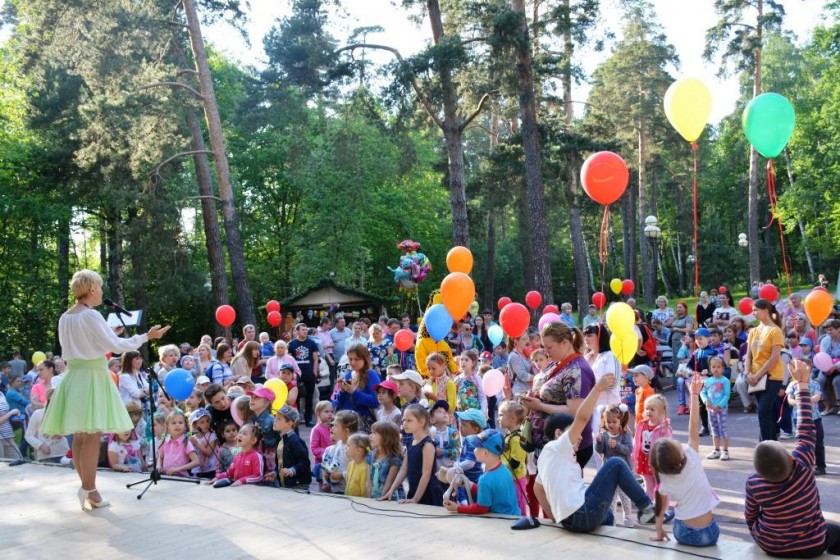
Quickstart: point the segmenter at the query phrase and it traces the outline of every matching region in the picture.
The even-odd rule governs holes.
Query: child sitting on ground
[[[279,479],[281,487],[288,488],[300,485],[309,485],[312,477],[311,473],[308,448],[296,431],[300,418],[299,411],[288,404],[284,404],[276,415],[273,426],[274,431],[282,436],[278,457]]]
[[[217,474],[214,480],[210,480],[206,484],[219,488],[230,486],[238,486],[249,483],[253,484],[258,483],[262,480],[264,467],[262,455],[256,449],[260,442],[260,436],[259,429],[252,424],[246,423],[239,430],[236,443],[241,449],[234,459],[230,468]]]
[[[711,511],[720,503],[718,495],[711,487],[699,457],[699,395],[705,384],[701,376],[695,373],[690,386],[689,442],[686,447],[671,439],[659,439],[652,447],[650,454],[650,465],[658,485],[656,492],[656,537],[650,537],[656,541],[669,540],[662,526],[670,512],[668,505],[671,498],[677,503],[674,512],[674,536],[677,542],[684,545],[701,547],[713,546],[717,543],[720,531]]]
[[[820,499],[814,476],[814,456],[815,434],[809,380],[811,366],[799,360],[791,362],[791,378],[797,383],[799,396],[797,407],[799,421],[797,425],[797,443],[791,455],[780,442],[769,440],[763,441],[756,447],[753,458],[756,473],[749,477],[746,484],[745,519],[751,535],[760,548],[771,556],[783,557],[810,558],[819,556],[825,551],[836,555],[840,554],[840,526],[825,521],[820,506]]]
[[[178,409],[174,409],[167,417],[166,431],[168,435],[159,450],[158,461],[161,474],[172,476],[188,477],[191,470],[199,465],[199,458],[187,435],[187,417]]]
[[[370,437],[366,434],[361,433],[357,433],[350,436],[347,446],[346,451],[348,459],[347,476],[345,495],[355,497],[371,497],[371,490],[370,468],[367,462],[367,458],[371,449]]]
[[[477,460],[483,464],[485,468],[476,485],[466,490],[477,495],[476,503],[468,505],[460,505],[450,500],[445,500],[444,505],[448,511],[456,513],[478,515],[489,513],[494,513],[506,515],[521,515],[521,510],[511,471],[502,464],[501,456],[504,451],[504,441],[500,433],[492,429],[488,429],[477,435],[472,435],[468,438],[474,450]]]
[[[108,446],[108,457],[110,466],[113,470],[121,472],[142,472],[144,461],[141,453],[139,441],[132,430],[123,432],[114,434]]]

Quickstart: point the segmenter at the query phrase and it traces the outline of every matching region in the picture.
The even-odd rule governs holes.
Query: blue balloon
[[[494,347],[502,343],[504,339],[504,332],[502,328],[498,325],[493,325],[489,327],[487,334]]]
[[[188,398],[192,392],[195,384],[195,380],[192,373],[182,368],[176,368],[168,373],[164,380],[164,388],[171,398],[175,400],[184,400]]]
[[[424,318],[424,322],[429,335],[437,342],[443,340],[452,328],[453,323],[453,319],[443,304],[435,304],[426,311]]]

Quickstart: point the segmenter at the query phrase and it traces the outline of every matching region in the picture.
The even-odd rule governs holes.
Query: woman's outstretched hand
[[[149,329],[147,335],[150,340],[159,339],[163,337],[169,330],[172,327],[170,326],[161,327],[160,325],[155,325]]]

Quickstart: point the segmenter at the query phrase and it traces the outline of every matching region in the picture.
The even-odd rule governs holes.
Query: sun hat
[[[390,376],[390,379],[395,381],[406,380],[410,380],[422,388],[424,381],[420,373],[414,370],[406,370],[401,373],[394,375]]]
[[[206,417],[210,418],[211,416],[209,412],[204,408],[198,408],[190,414],[189,420],[191,426],[196,422],[202,418]]]
[[[195,384],[197,385],[206,384],[204,383],[209,383],[212,381],[205,375],[200,375],[196,380]]]

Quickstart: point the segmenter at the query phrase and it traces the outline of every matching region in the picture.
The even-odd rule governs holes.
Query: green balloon
[[[795,123],[795,112],[791,103],[782,95],[775,93],[765,93],[756,97],[749,102],[744,111],[742,118],[742,127],[746,137],[755,149],[766,158],[773,158],[779,155],[785,147],[794,129]]]

